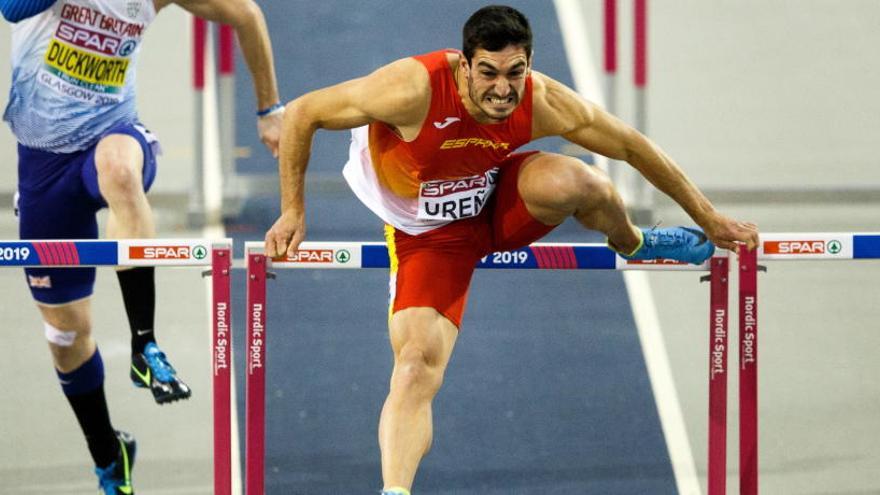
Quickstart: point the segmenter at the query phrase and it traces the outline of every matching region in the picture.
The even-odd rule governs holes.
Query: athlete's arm
[[[5,19],[10,22],[15,23],[36,15],[50,8],[57,0],[0,0],[0,11]]]
[[[256,110],[270,109],[275,105],[280,103],[277,86],[270,40],[264,16],[258,5],[252,0],[155,0],[157,10],[170,3],[175,3],[194,15],[207,20],[230,25],[236,32],[240,46],[253,81],[258,108]],[[261,140],[273,154],[277,156],[282,116],[280,110],[258,118],[258,129]]]
[[[533,136],[537,138],[554,135],[562,137],[589,150],[616,160],[626,161],[635,168],[656,187],[676,201],[705,232],[709,238],[719,247],[736,250],[736,242],[745,242],[750,249],[758,245],[758,230],[753,224],[735,221],[717,212],[711,203],[684,173],[678,165],[658,146],[638,131],[591,102],[585,100],[569,88],[543,74],[535,73]]]
[[[430,87],[427,72],[420,63],[412,59],[403,59],[381,68],[367,76],[305,94],[287,104],[283,121],[279,157],[279,167],[281,198],[281,215],[265,236],[266,255],[294,254],[305,235],[304,183],[313,136],[318,129],[341,130],[354,128],[378,121],[391,126],[405,139],[416,134],[427,113],[430,95]]]

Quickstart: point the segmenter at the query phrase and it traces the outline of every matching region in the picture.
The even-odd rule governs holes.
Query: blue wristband
[[[263,117],[278,110],[284,107],[280,102],[276,103],[265,109],[259,110],[255,113],[259,117]]]

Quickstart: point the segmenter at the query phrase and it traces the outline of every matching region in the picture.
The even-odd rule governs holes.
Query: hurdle
[[[231,336],[230,273],[232,265],[232,239],[122,239],[115,240],[0,240],[0,267],[133,267],[140,266],[209,268],[202,273],[212,277],[212,370],[213,405],[214,494],[232,495],[231,467]]]
[[[266,281],[274,276],[269,269],[344,269],[389,268],[390,262],[385,242],[303,242],[294,256],[269,259],[264,255],[263,242],[246,242],[245,247],[247,274],[247,364],[245,390],[245,447],[246,455],[245,478],[245,494],[250,495],[261,495],[265,493],[265,377],[267,332],[266,325]],[[709,269],[709,262],[694,265],[668,260],[631,261],[622,258],[603,244],[577,243],[571,244],[537,243],[522,249],[493,253],[481,259],[478,265],[480,269],[553,269],[586,270],[651,270],[705,272]]]
[[[759,490],[758,375],[758,292],[757,273],[765,269],[758,263],[764,261],[830,261],[873,260],[880,259],[880,233],[778,233],[762,234],[759,248],[750,252],[743,251],[739,256],[737,273],[739,278],[738,302],[739,414],[739,483],[741,495],[757,495]],[[727,300],[729,271],[727,259],[713,258],[710,277],[712,285],[710,303],[709,373],[709,417],[707,489],[708,495],[724,495],[726,491],[726,473],[727,389],[728,315]]]

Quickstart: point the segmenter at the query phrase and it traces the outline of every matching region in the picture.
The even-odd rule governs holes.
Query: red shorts
[[[526,152],[512,155],[500,165],[499,182],[490,201],[478,216],[454,221],[442,227],[414,236],[386,226],[386,238],[391,259],[391,313],[410,307],[432,307],[460,328],[471,277],[479,259],[493,252],[511,250],[523,247],[543,237],[555,227],[540,223],[528,212],[518,192],[517,183],[519,170],[524,160],[537,152]]]

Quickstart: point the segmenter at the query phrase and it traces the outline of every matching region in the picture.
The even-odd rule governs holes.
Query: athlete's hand
[[[706,225],[701,225],[706,235],[717,247],[729,250],[738,253],[741,245],[745,244],[749,251],[759,247],[759,234],[757,225],[750,222],[744,222],[738,221],[721,214],[716,213]]]
[[[279,144],[280,140],[282,123],[284,114],[283,107],[279,110],[258,118],[257,123],[258,131],[261,142],[265,145],[276,159],[278,156]]]
[[[266,234],[265,239],[265,253],[267,257],[288,256],[293,256],[296,252],[299,245],[305,237],[305,220],[303,211],[298,211],[288,210],[283,212]]]

